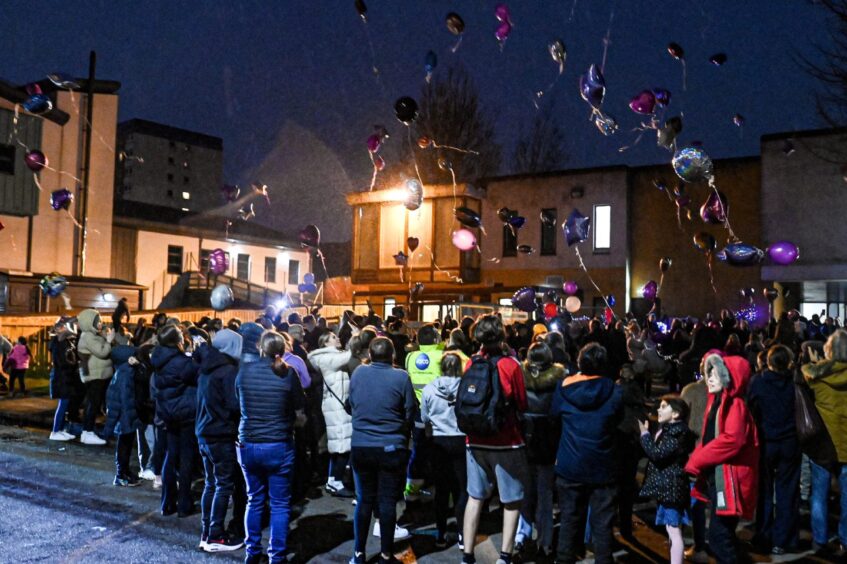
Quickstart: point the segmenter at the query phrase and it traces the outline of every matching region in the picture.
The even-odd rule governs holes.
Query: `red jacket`
[[[700,443],[691,455],[684,470],[697,478],[692,494],[698,499],[708,502],[707,472],[716,472],[715,480],[718,491],[717,515],[738,516],[745,519],[751,519],[756,509],[758,488],[759,442],[754,421],[744,402],[743,397],[750,379],[750,366],[745,358],[738,356],[724,356],[723,360],[731,375],[731,384],[722,391],[720,398],[722,402],[717,415],[717,431],[714,439],[704,446]],[[716,397],[710,393],[707,400],[701,435],[705,433],[709,411]],[[721,354],[711,350],[706,355]]]

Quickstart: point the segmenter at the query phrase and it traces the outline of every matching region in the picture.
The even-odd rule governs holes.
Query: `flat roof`
[[[223,151],[223,142],[222,138],[142,119],[137,118],[118,123],[118,134],[123,136],[135,133],[157,137],[169,140],[219,151]]]

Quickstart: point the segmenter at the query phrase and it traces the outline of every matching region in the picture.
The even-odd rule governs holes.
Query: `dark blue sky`
[[[497,133],[505,148],[503,173],[508,173],[516,133],[533,120],[532,92],[547,85],[558,72],[546,51],[550,39],[562,38],[568,51],[565,73],[552,93],[559,122],[568,131],[569,167],[668,162],[670,153],[656,147],[653,135],[622,155],[616,149],[632,141],[637,118],[626,106],[628,99],[644,88],[665,87],[673,92],[670,115],[685,110],[683,141],[701,140],[714,158],[757,154],[760,134],[822,126],[812,103],[816,83],[794,62],[798,54],[812,54],[811,39],[825,37],[826,19],[821,9],[804,0],[615,1],[610,0],[510,1],[515,26],[502,54],[495,39],[494,0],[366,0],[369,8],[367,29],[355,12],[352,0],[221,1],[63,2],[48,0],[37,3],[9,0],[0,4],[0,17],[6,24],[0,45],[5,55],[0,76],[21,83],[57,70],[85,76],[89,49],[98,51],[98,76],[121,81],[120,119],[143,118],[223,137],[226,179],[247,182],[274,150],[301,180],[320,173],[321,163],[308,155],[316,143],[346,180],[330,194],[368,187],[371,167],[364,142],[374,123],[386,124],[396,134],[385,149],[389,166],[402,129],[393,116],[393,101],[404,94],[418,97],[424,76],[423,59],[430,48],[438,54],[441,71],[454,59],[462,61],[480,87],[484,104],[497,115]],[[611,9],[615,10],[605,71],[607,84],[606,110],[616,116],[622,129],[615,137],[603,138],[587,120],[589,107],[577,96],[577,77],[593,62],[600,63]],[[462,14],[467,28],[458,53],[449,52],[455,38],[445,29],[444,17],[450,10]],[[688,67],[687,92],[682,91],[680,64],[665,52],[670,40],[685,47]],[[367,30],[371,38],[383,86],[374,81]],[[725,52],[730,60],[720,69],[707,63],[710,54]],[[736,112],[747,118],[741,131],[731,123]]]

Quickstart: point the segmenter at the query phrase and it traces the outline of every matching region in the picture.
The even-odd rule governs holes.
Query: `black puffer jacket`
[[[76,347],[76,338],[70,333],[66,332],[55,335],[48,344],[52,359],[52,365],[50,375],[50,395],[52,399],[70,399],[81,385]]]
[[[560,418],[550,416],[550,411],[556,389],[560,386],[566,374],[564,367],[559,364],[554,364],[545,370],[539,371],[528,362],[524,362],[523,368],[527,399],[527,409],[522,415],[522,428],[526,442],[528,463],[545,466],[554,465],[561,429],[561,423]]]
[[[197,393],[197,414],[194,430],[200,443],[228,442],[236,442],[240,417],[240,409],[235,387],[235,382],[238,371],[238,361],[212,347],[202,347],[198,352],[201,364]]]
[[[151,362],[155,372],[153,379],[154,398],[156,406],[156,415],[163,421],[166,426],[171,425],[177,426],[188,423],[193,424],[196,412],[197,384],[199,365],[178,349],[166,347],[159,345],[152,351]]]
[[[655,498],[660,504],[677,508],[687,507],[690,501],[690,487],[689,480],[684,470],[689,455],[694,448],[695,436],[684,422],[665,423],[656,441],[647,433],[641,435],[641,443],[648,460],[643,486],[640,492],[641,496]]]

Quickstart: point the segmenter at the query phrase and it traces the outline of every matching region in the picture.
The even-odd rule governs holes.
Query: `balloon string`
[[[564,62],[561,62],[559,68],[559,72],[555,79],[548,85],[545,89],[537,91],[532,98],[533,104],[537,111],[540,108],[538,101],[540,99],[545,95],[545,91],[552,91],[556,85],[564,70]]]
[[[611,43],[610,39],[611,35],[612,25],[614,17],[614,8],[613,3],[611,5],[609,22],[606,34],[603,40],[603,54],[601,66],[601,74],[605,74],[605,66],[607,58],[608,48]]]
[[[460,34],[457,41],[451,49],[451,53],[456,53],[459,48],[461,45],[463,36]]]
[[[323,253],[320,249],[317,249],[317,255],[321,262],[322,266],[326,279],[327,283],[330,287],[330,288],[335,294],[335,289],[330,277],[329,276],[325,261],[325,257]]]
[[[413,157],[413,161],[416,174],[422,189],[424,188],[424,184],[422,179],[417,161],[414,146],[412,142],[411,132],[411,128],[407,124],[407,138],[411,152]]]
[[[578,0],[573,0],[573,1],[568,20],[569,24],[573,20],[577,3]]]
[[[82,228],[82,225],[74,218],[69,209],[65,210],[68,216],[77,228]]]
[[[75,113],[88,127],[89,133],[93,133],[106,148],[113,154],[115,154],[115,150],[113,146],[108,143],[98,131],[94,129],[92,124],[89,120],[89,116],[81,114],[76,104],[74,94],[72,89],[68,89],[69,93],[70,93],[71,105]],[[143,158],[138,160],[143,163]]]
[[[373,172],[369,191],[373,191],[376,181],[378,173],[378,169],[374,158],[374,154],[369,151],[369,155],[373,165]]]
[[[659,281],[657,290],[656,295],[658,297],[661,291],[661,290],[663,283],[665,274],[663,271],[660,275],[660,279]]]
[[[38,173],[33,172],[33,176],[34,182],[40,192],[43,192],[43,187],[42,187],[40,182]]]
[[[479,155],[480,153],[478,151],[466,149],[458,148],[453,146],[445,145],[440,145],[432,141],[432,147],[438,149],[442,149],[449,150],[465,154]]]
[[[615,319],[617,318],[606,296],[599,287],[594,280],[589,271],[585,265],[582,257],[580,253],[578,245],[574,245],[574,249],[577,257],[579,261],[580,267],[585,273],[591,283],[600,295],[605,303],[608,309],[612,311],[612,314]]]
[[[453,209],[455,210],[457,207],[457,185],[456,176],[454,170],[451,165],[449,169],[452,179],[453,201]],[[457,220],[454,213],[453,220],[451,227],[451,232],[455,230]]]
[[[454,275],[449,271],[443,269],[436,263],[433,251],[429,245],[425,245],[425,247],[430,254],[431,258],[431,263],[436,270],[445,274],[452,280],[460,284],[464,283],[461,277]]]
[[[710,281],[711,286],[715,295],[717,295],[717,291],[714,279],[713,270],[713,251],[709,251],[707,254],[707,266],[709,271]]]
[[[687,91],[687,68],[686,63],[684,58],[681,59],[682,69],[683,87],[683,91]]]
[[[477,243],[476,248],[476,249],[479,255],[484,258],[486,262],[501,263],[501,259],[496,257],[488,258],[483,257],[483,256],[480,246]]]
[[[709,178],[709,185],[721,206],[723,212],[724,218],[723,224],[729,235],[730,242],[735,242],[739,240],[732,229],[729,219],[729,211],[728,206],[724,206],[715,182],[714,177]]]

